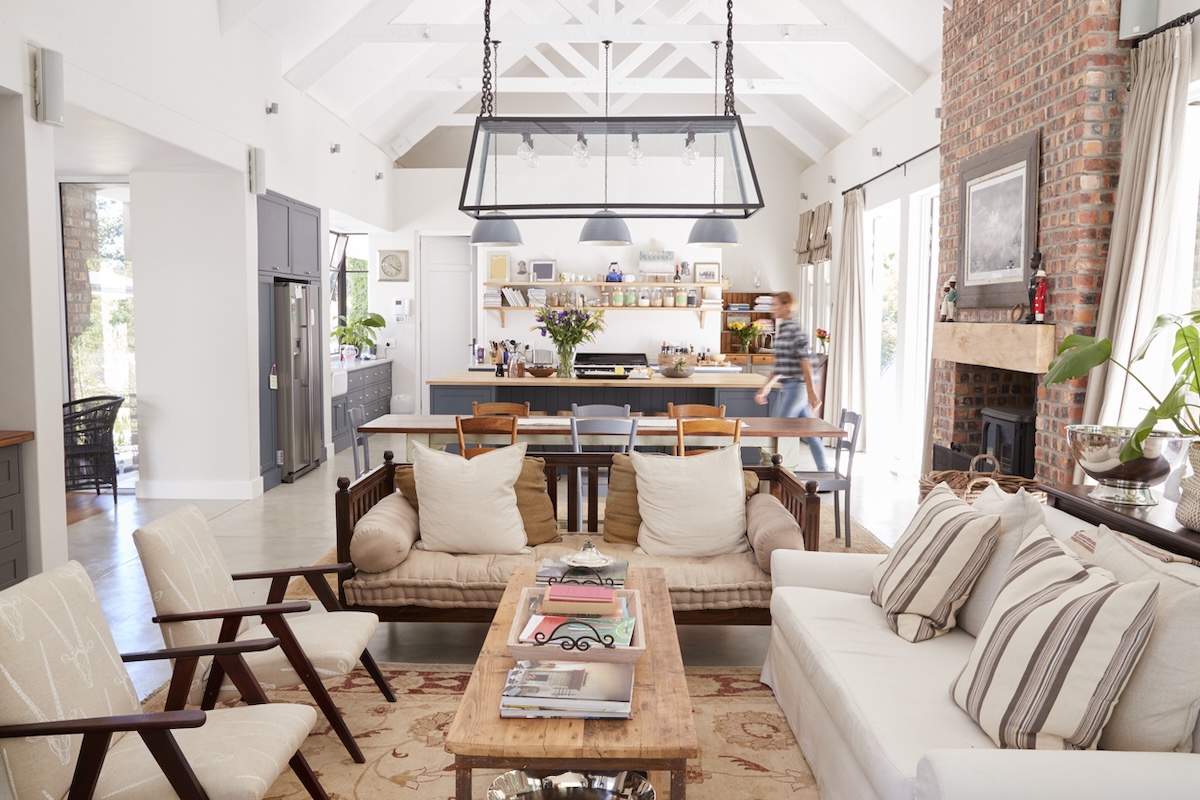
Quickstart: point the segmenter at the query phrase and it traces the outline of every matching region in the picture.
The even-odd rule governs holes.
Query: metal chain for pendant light
[[[491,0],[485,0],[484,11],[484,50],[480,116],[492,116],[494,112],[492,84],[492,77],[491,60],[493,56],[490,32],[490,18]]]
[[[609,72],[610,68],[609,63],[610,49],[612,42],[611,40],[602,40],[605,47],[605,82],[604,113],[606,121],[604,140],[604,207],[607,211],[608,205],[608,132],[607,119],[609,115]]]
[[[720,42],[715,40],[712,43],[714,47],[714,95],[713,99],[714,109],[713,113],[714,117],[718,115],[718,100],[719,90],[718,86],[719,74],[719,52]],[[713,139],[713,201],[714,213],[717,209],[717,137],[715,133]],[[728,115],[728,109],[730,101],[727,95],[726,104],[726,114]],[[727,76],[727,91],[728,93],[730,84]],[[727,59],[727,72],[729,68]]]
[[[727,28],[725,74],[725,107],[724,112],[726,116],[735,116],[734,78],[733,59],[733,0],[727,0]]]
[[[499,148],[498,144],[492,147],[493,155],[493,181],[494,203],[499,206],[498,193],[498,154]],[[498,91],[499,68],[498,59],[499,41],[492,41],[491,46],[491,57],[494,68],[495,84]],[[488,110],[490,115],[498,105],[494,100],[494,94],[489,85]],[[487,37],[490,38],[490,24],[489,29]],[[490,1],[486,4],[490,10]]]

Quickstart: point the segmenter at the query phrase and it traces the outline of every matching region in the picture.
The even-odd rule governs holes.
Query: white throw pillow
[[[899,636],[911,642],[919,642],[942,635],[955,627],[956,613],[965,601],[977,577],[986,565],[997,535],[1000,520],[996,514],[980,514],[942,483],[935,487],[925,498],[903,534],[874,572],[871,600],[882,607],[888,624]]]
[[[481,454],[471,459],[416,445],[413,457],[413,469],[419,503],[420,549],[460,554],[511,554],[528,552],[523,522],[516,504],[515,484],[521,472],[527,446],[525,442]]]
[[[1096,563],[1112,572],[1118,581],[1155,580],[1160,585],[1154,625],[1148,642],[1110,719],[1101,733],[1100,748],[1114,750],[1191,752],[1200,704],[1200,568],[1184,561],[1170,562],[1153,553],[1157,548],[1133,541],[1101,525],[1097,537],[1094,556]]]
[[[641,519],[638,535],[638,546],[647,553],[655,556],[705,557],[749,551],[750,547],[746,534],[745,492],[739,446],[729,447],[693,456],[669,456],[631,452],[630,457],[636,476],[638,507]]]
[[[1043,527],[1029,535],[1014,557],[1006,579],[963,670],[951,687],[953,698],[1000,748],[1047,749],[1093,749],[1150,636],[1159,584],[1150,580],[1120,585],[1102,570],[1079,562]]]
[[[957,627],[977,638],[982,629],[988,613],[1000,590],[1012,559],[1022,541],[1045,521],[1044,506],[1022,488],[1012,495],[993,485],[989,485],[975,500],[972,506],[979,513],[999,515],[1000,523],[996,544],[986,565],[974,584],[969,596],[957,615]]]
[[[397,566],[405,560],[419,535],[419,525],[418,514],[402,493],[395,492],[378,501],[355,524],[349,548],[351,562],[360,570],[371,573],[383,572]]]

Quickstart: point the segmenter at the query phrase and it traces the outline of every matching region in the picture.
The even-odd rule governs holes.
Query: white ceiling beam
[[[592,11],[585,0],[557,0],[557,4],[569,13],[575,19],[581,23],[590,24],[598,22],[599,18],[597,14]]]
[[[578,92],[602,94],[604,90],[604,75],[589,77],[551,75],[530,77],[502,77],[499,88],[503,93],[544,94]],[[670,78],[651,75],[637,78],[610,78],[610,93],[713,95],[714,84],[712,78]],[[805,95],[813,88],[810,81],[754,78],[750,79],[735,79],[735,94],[778,95]],[[408,91],[420,92],[455,91],[475,91],[479,89],[478,78],[448,77],[428,77],[408,80],[403,87]],[[551,70],[555,67],[539,54],[535,57],[532,53],[528,56],[541,67]],[[665,62],[668,70],[686,57],[674,54]],[[725,83],[722,77],[718,91],[723,99]]]
[[[494,21],[491,27],[492,38],[507,42],[558,42],[591,43],[609,39],[617,43],[695,43],[725,40],[727,26],[723,23],[677,24],[524,24],[498,23]],[[852,43],[862,37],[848,25],[767,25],[735,25],[735,44],[754,43]],[[483,24],[428,24],[396,23],[371,32],[360,40],[373,42],[461,44],[482,42]]]
[[[370,40],[371,34],[387,28],[389,22],[412,5],[415,0],[374,0],[284,74],[285,79],[302,92],[306,91],[366,41]],[[482,26],[480,26],[479,40],[482,41]],[[483,4],[474,4],[479,8]]]
[[[618,22],[627,23],[631,23],[640,19],[646,11],[655,6],[659,0],[626,0],[616,18]]]
[[[686,58],[678,49],[674,50],[659,63],[654,68],[645,78],[653,80],[660,79]],[[611,114],[621,114],[641,96],[641,92],[630,92],[623,93],[611,106]]]
[[[768,98],[760,96],[754,96],[742,100],[753,113],[742,116],[744,121],[753,116],[755,126],[768,126],[774,128],[782,136],[797,148],[801,153],[815,162],[828,153],[830,148],[819,140],[790,115]]]
[[[852,11],[840,0],[803,0],[804,5],[823,21],[849,31],[849,42],[884,74],[908,94],[914,93],[930,75],[904,53],[889,39]],[[735,40],[741,40],[739,25],[735,30]]]
[[[578,88],[580,83],[589,80],[585,78],[567,77],[535,47],[530,47],[526,57],[546,73],[548,77],[532,78],[516,78],[506,77],[502,78],[504,92],[514,91],[513,84],[536,83],[548,81],[566,81],[575,82],[575,86],[562,85],[559,91],[568,95],[572,100],[578,104],[583,114],[588,115],[598,114],[600,110],[597,106],[584,92],[588,90]]]
[[[264,2],[264,0],[219,0],[218,8],[220,29],[222,34],[228,33],[235,28],[256,8]]]

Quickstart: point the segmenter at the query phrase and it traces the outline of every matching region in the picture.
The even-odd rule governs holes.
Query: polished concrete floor
[[[82,562],[96,584],[119,650],[125,652],[163,647],[157,626],[150,622],[154,611],[131,535],[137,527],[191,502],[205,514],[232,571],[311,563],[334,545],[334,497],[337,476],[353,474],[349,449],[294,483],[282,485],[251,501],[142,500],[122,494],[115,508],[79,521],[69,527],[69,557]],[[381,625],[370,648],[378,661],[473,664],[488,628],[483,624],[390,623]],[[886,543],[894,543],[917,506],[917,479],[899,479],[861,454],[855,464],[855,488],[852,499],[852,516]],[[764,626],[680,626],[679,635],[685,663],[692,665],[757,665],[763,662],[770,630]],[[168,679],[166,665],[141,663],[128,666],[142,697]],[[403,454],[403,436],[372,436],[371,453],[377,462],[386,448]],[[242,581],[237,586],[244,603],[262,602],[266,593],[266,583]]]

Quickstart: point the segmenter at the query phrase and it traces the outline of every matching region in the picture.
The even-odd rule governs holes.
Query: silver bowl
[[[685,365],[681,367],[670,366],[668,367],[661,367],[660,372],[664,377],[673,378],[684,378],[689,377],[695,373],[695,365]]]
[[[1084,472],[1099,483],[1089,496],[1095,500],[1125,505],[1149,506],[1158,504],[1149,488],[1164,481],[1183,453],[1190,438],[1177,433],[1153,430],[1143,443],[1143,456],[1130,461],[1120,462],[1120,452],[1133,434],[1133,428],[1113,426],[1073,425],[1067,427],[1068,442],[1076,462]]]
[[[655,790],[645,777],[639,773],[627,771],[611,772],[584,771],[555,774],[551,772],[532,770],[513,770],[498,776],[487,791],[486,800],[564,800],[571,797],[580,800],[655,800]]]

